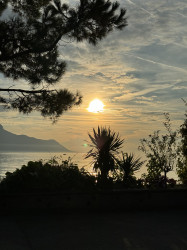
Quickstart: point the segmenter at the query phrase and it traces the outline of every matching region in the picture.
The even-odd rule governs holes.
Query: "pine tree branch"
[[[53,43],[49,46],[45,48],[41,48],[29,49],[23,51],[10,55],[3,55],[3,52],[2,55],[0,57],[0,61],[2,62],[15,59],[16,58],[26,55],[32,54],[34,53],[39,54],[47,52],[53,50],[62,37],[63,35],[64,34],[60,34]]]
[[[41,90],[43,89],[39,90],[28,90],[18,89],[14,89],[6,88],[8,89],[0,88],[0,92],[17,92],[31,94],[43,93],[55,91],[57,90]]]

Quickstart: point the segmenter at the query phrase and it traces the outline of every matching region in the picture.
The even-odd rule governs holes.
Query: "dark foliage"
[[[114,171],[115,167],[115,156],[120,148],[124,140],[120,139],[119,135],[114,132],[109,128],[103,128],[98,126],[97,132],[94,128],[93,131],[93,136],[90,134],[88,134],[92,144],[89,146],[94,147],[87,153],[86,158],[93,158],[94,169],[99,172],[99,177],[98,181],[104,185],[107,182],[108,178],[109,171]]]
[[[74,105],[80,104],[82,96],[72,94],[67,105],[63,103],[65,98],[67,102],[67,95],[62,96],[63,91],[56,92],[56,98],[59,100],[56,103],[54,112],[45,111],[46,108],[44,103],[48,101],[48,105],[52,106],[54,102],[50,102],[53,97],[50,86],[59,81],[66,69],[66,63],[61,60],[59,54],[59,44],[64,39],[68,42],[75,41],[80,42],[85,40],[94,45],[108,34],[115,29],[123,29],[127,24],[125,15],[126,9],[119,9],[119,3],[102,0],[82,0],[73,8],[63,3],[59,0],[30,0],[4,0],[0,8],[0,16],[7,7],[11,5],[12,13],[11,18],[4,19],[0,19],[0,71],[5,77],[9,77],[15,80],[23,79],[26,80],[31,88],[30,92],[23,90],[7,88],[5,89],[0,88],[0,92],[9,93],[9,98],[1,97],[0,100],[6,107],[11,107],[16,108],[21,112],[25,113],[25,106],[28,106],[26,113],[30,113],[34,110],[40,111],[42,115],[58,118],[59,115]],[[44,100],[37,105],[38,98]],[[37,98],[35,91],[37,91]]]
[[[95,177],[91,176],[83,169],[79,170],[77,166],[73,164],[70,164],[66,161],[63,162],[62,165],[55,164],[49,162],[47,163],[42,163],[42,161],[38,161],[34,162],[30,161],[27,165],[23,165],[21,169],[16,169],[13,173],[7,172],[5,177],[0,184],[0,190],[3,192],[40,192],[69,191],[91,191],[95,189]]]
[[[170,179],[164,176],[160,176],[162,175],[155,177],[153,177],[149,175],[144,175],[146,174],[142,175],[142,179],[143,185],[145,188],[158,189],[165,189],[166,187],[168,188],[172,188],[176,187],[177,181],[172,178]]]
[[[122,182],[123,187],[131,188],[132,187],[136,187],[138,184],[134,175],[137,171],[139,171],[142,166],[145,163],[139,158],[135,158],[134,154],[123,153],[122,151],[122,158],[120,159],[116,159],[116,178],[115,176],[117,183]]]
[[[187,112],[186,110],[185,117],[186,117],[183,124],[181,126],[180,131],[182,138],[182,151],[183,157],[187,159]],[[187,102],[184,100],[186,106],[187,106]]]
[[[11,108],[16,109],[25,114],[29,114],[30,113],[34,110],[40,110],[42,116],[46,117],[50,117],[50,118],[54,123],[58,118],[58,117],[66,111],[72,108],[72,106],[81,104],[81,99],[82,99],[78,92],[75,95],[70,92],[67,89],[56,91],[49,91],[33,92],[28,95],[24,95],[24,97],[22,97],[18,96],[15,100],[13,100],[11,104],[12,104]]]
[[[187,110],[185,114],[185,119],[183,124],[181,125],[180,130],[181,140],[181,144],[179,148],[180,159],[179,157],[178,161],[177,168],[177,173],[179,177],[179,178],[186,187],[187,185]],[[183,100],[186,106],[187,106],[187,102],[184,100]]]

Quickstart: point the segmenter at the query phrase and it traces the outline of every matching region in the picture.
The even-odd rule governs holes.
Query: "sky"
[[[67,88],[75,93],[77,89],[83,96],[83,102],[80,107],[76,107],[61,116],[57,123],[53,125],[50,120],[42,118],[38,113],[34,113],[28,116],[11,111],[0,111],[0,122],[6,130],[16,134],[23,134],[42,139],[54,139],[69,149],[78,152],[87,152],[90,148],[84,145],[89,141],[88,133],[92,133],[92,129],[98,126],[105,126],[118,133],[125,140],[123,148],[124,152],[134,152],[138,154],[137,147],[138,149],[140,139],[145,138],[154,131],[163,129],[164,112],[169,112],[171,118],[173,129],[178,128],[184,119],[185,106],[181,98],[186,98],[187,93],[187,2],[186,0],[119,0],[121,6],[127,8],[128,26],[121,31],[116,31],[111,33],[95,47],[86,43],[70,43],[66,44],[62,42],[60,48],[60,57],[67,62],[67,70],[64,76],[58,84],[58,88]],[[104,112],[92,113],[87,110],[90,102],[96,98],[100,99],[104,104]],[[0,75],[0,86],[2,87],[15,85],[17,87],[23,84],[23,81],[15,82]]]

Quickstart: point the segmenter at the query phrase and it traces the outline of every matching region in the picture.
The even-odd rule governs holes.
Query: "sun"
[[[90,112],[97,113],[99,112],[103,112],[104,110],[104,106],[103,102],[98,99],[94,99],[94,100],[90,102],[89,107],[86,109]]]

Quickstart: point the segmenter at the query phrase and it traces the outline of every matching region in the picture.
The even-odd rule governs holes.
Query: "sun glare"
[[[100,112],[103,112],[104,110],[104,108],[103,110],[104,106],[103,102],[98,99],[94,99],[91,103],[90,101],[89,107],[86,109],[90,112],[96,113]]]

